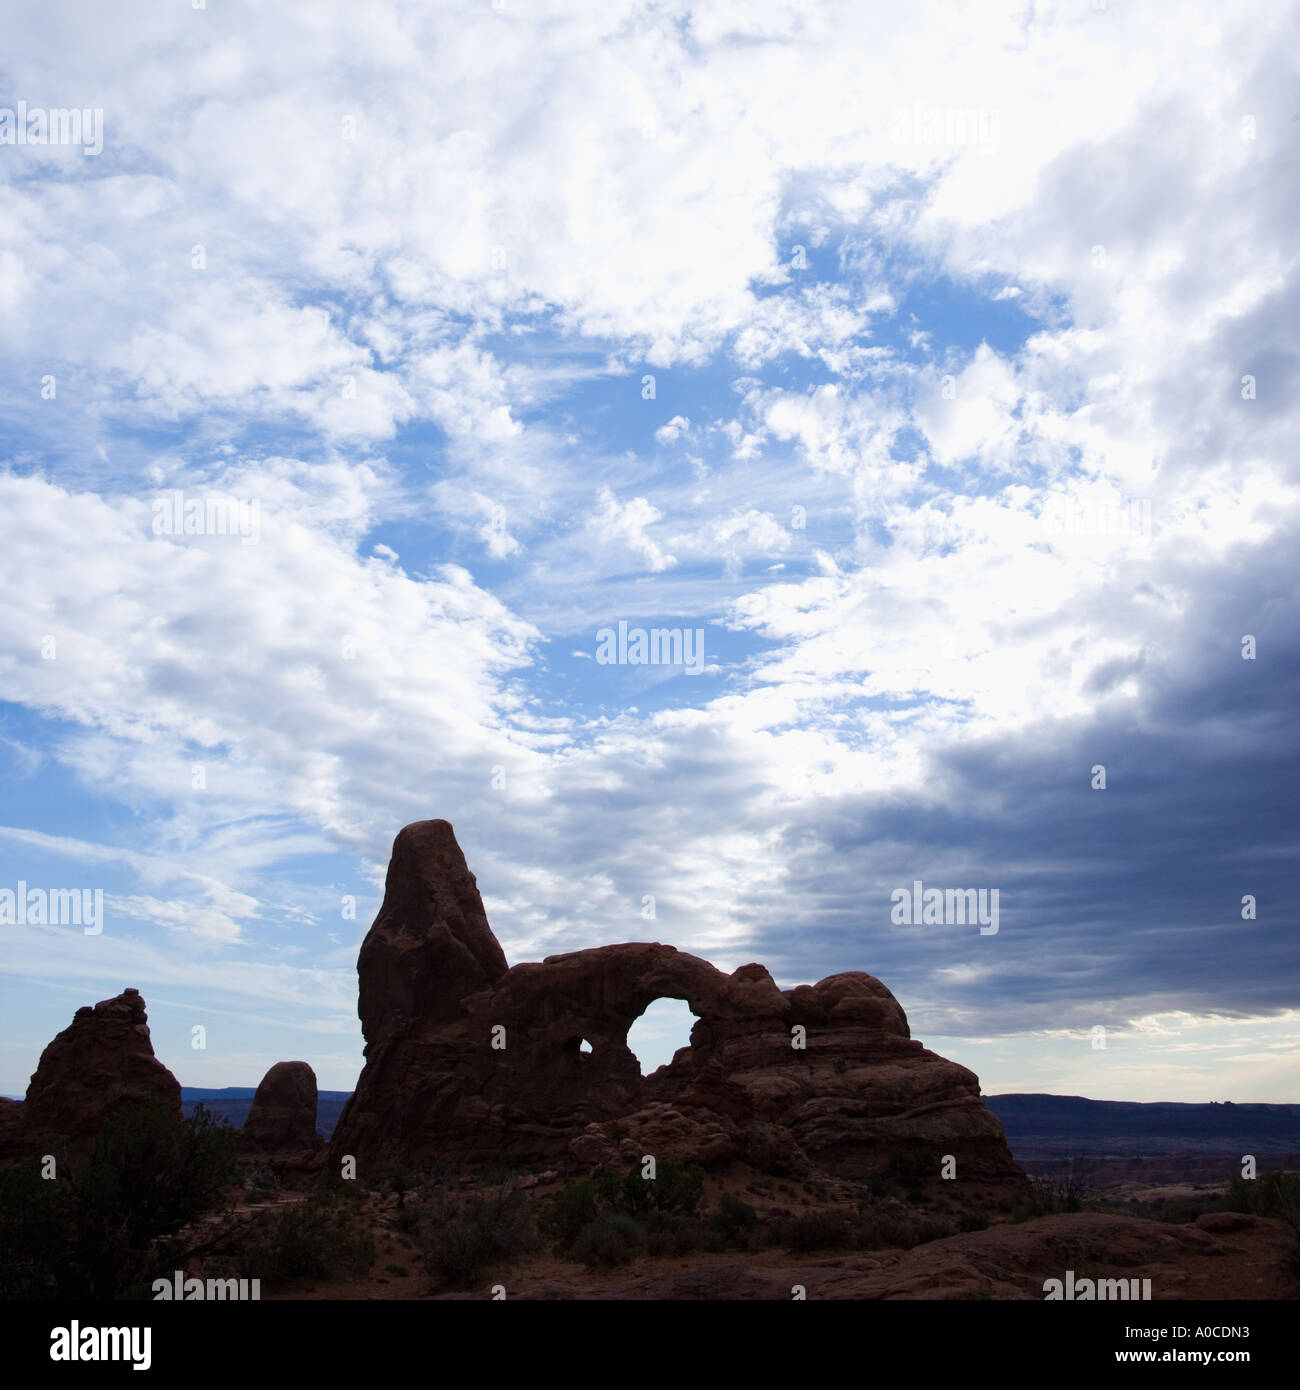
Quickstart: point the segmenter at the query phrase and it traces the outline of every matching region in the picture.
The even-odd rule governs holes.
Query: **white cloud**
[[[680,415],[676,415],[663,426],[655,431],[655,440],[663,445],[670,445],[677,442],[681,438],[689,434],[691,427],[690,419]]]
[[[773,861],[786,830],[825,805],[854,823],[886,797],[936,799],[935,764],[953,749],[1101,720],[1147,730],[1208,648],[1276,613],[1277,552],[1297,530],[1290,16],[1191,3],[1173,27],[1158,6],[857,6],[728,0],[648,9],[629,1],[597,7],[255,6],[103,14],[53,5],[23,17],[5,59],[14,92],[43,91],[55,50],[61,86],[105,107],[106,152],[97,163],[54,150],[8,150],[0,261],[5,407],[16,442],[0,487],[6,518],[0,672],[9,702],[57,721],[37,755],[13,737],[26,776],[54,765],[137,813],[149,852],[126,865],[141,881],[121,902],[193,951],[266,943],[271,921],[306,919],[333,894],[318,883],[274,893],[287,864],[342,848],[374,867],[401,819],[453,813],[522,950],[637,933],[638,882],[660,883],[666,938],[744,957],[762,916],[790,921],[789,874]],[[611,606],[705,622],[741,645],[700,689],[636,712],[582,650],[583,696],[570,705],[536,651],[551,636],[573,651]],[[259,541],[152,536],[149,507],[158,490],[220,488],[260,505]],[[1150,501],[1151,534],[1052,530],[1043,517],[1058,502],[1095,516]],[[938,111],[943,139],[898,138],[897,111]],[[940,984],[977,987],[983,969],[945,959]],[[467,570],[485,557],[510,572],[496,593]],[[644,373],[658,376],[657,415],[636,415]],[[973,112],[997,143],[950,139]],[[223,976],[260,996],[279,977]]]
[[[676,563],[675,557],[666,553],[654,539],[646,534],[647,528],[661,520],[661,513],[643,497],[635,497],[621,504],[608,487],[602,487],[597,494],[598,511],[592,519],[592,527],[599,542],[607,546],[624,548],[640,558],[647,569],[656,573],[673,567]]]

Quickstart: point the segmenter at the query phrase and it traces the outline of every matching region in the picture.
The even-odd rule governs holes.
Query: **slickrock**
[[[910,1249],[798,1256],[778,1249],[738,1260],[736,1255],[699,1256],[687,1269],[677,1260],[656,1260],[646,1269],[611,1272],[570,1269],[539,1275],[523,1267],[506,1277],[511,1300],[761,1300],[789,1302],[797,1286],[808,1300],[836,1301],[991,1299],[1045,1301],[1049,1280],[1106,1280],[1104,1297],[1130,1299],[1148,1296],[1153,1300],[1293,1299],[1294,1289],[1278,1265],[1277,1252],[1286,1233],[1280,1221],[1246,1216],[1226,1240],[1208,1232],[1204,1224],[1175,1226],[1128,1216],[1077,1212],[940,1239]],[[440,1300],[482,1299],[482,1289],[437,1295]]]

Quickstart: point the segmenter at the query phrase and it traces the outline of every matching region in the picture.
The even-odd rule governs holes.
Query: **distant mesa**
[[[703,959],[657,942],[602,946],[508,967],[450,823],[432,819],[406,826],[395,840],[382,907],[360,950],[359,1012],[366,1041],[366,1066],[331,1138],[331,1163],[353,1154],[362,1172],[442,1162],[467,1166],[506,1156],[581,1170],[649,1155],[707,1163],[739,1158],[769,1172],[871,1176],[899,1154],[952,1154],[963,1180],[1021,1195],[1028,1181],[1011,1157],[1000,1122],[981,1101],[978,1077],[911,1040],[905,1013],[887,988],[868,973],[850,972],[781,992],[764,965],[747,963],[727,976]],[[647,1078],[627,1044],[628,1029],[649,1005],[660,998],[684,999],[697,1016],[688,1047]]]

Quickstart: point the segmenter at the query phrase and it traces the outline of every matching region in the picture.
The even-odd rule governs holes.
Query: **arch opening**
[[[699,1017],[685,1000],[669,997],[662,997],[651,1002],[630,1026],[627,1036],[627,1046],[637,1059],[643,1076],[647,1077],[660,1067],[671,1063],[677,1050],[690,1045],[691,1030]]]

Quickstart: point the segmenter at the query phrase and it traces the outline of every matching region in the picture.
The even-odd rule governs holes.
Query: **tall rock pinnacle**
[[[462,998],[496,984],[508,969],[505,955],[491,930],[477,887],[448,820],[436,819],[409,824],[395,837],[383,904],[361,948],[358,964],[360,988],[358,1010],[368,1047],[416,1020],[426,1024],[449,1021],[460,1015]]]

